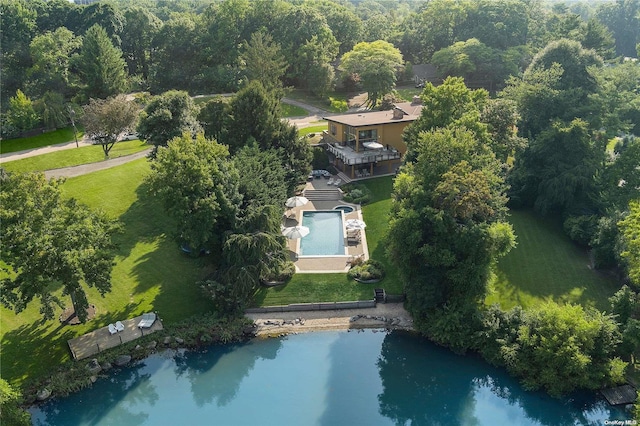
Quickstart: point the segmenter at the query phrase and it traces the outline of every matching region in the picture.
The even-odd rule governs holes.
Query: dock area
[[[124,330],[113,334],[110,333],[108,326],[103,327],[68,341],[68,345],[75,360],[83,359],[106,350],[137,339],[143,336],[164,329],[161,321],[158,317],[150,328],[138,328],[138,324],[142,318],[142,315],[131,319],[123,320]]]
[[[626,385],[601,390],[602,394],[611,406],[620,405],[632,404],[635,402],[637,393],[635,388],[627,383]]]

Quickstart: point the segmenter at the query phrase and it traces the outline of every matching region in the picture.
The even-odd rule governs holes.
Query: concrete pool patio
[[[297,273],[343,273],[349,270],[351,260],[357,257],[363,257],[366,261],[369,257],[365,230],[360,231],[362,240],[356,244],[347,244],[346,234],[343,235],[347,251],[347,255],[337,256],[298,256],[299,240],[293,239],[287,241],[291,260],[295,263]],[[310,200],[307,204],[286,210],[283,220],[283,226],[294,226],[300,224],[303,211],[333,210],[337,205],[348,205],[354,208],[354,212],[344,213],[344,220],[355,219],[363,220],[360,206],[347,203],[341,200],[341,193],[336,186],[328,185],[328,179],[320,178],[306,183],[304,194],[310,198],[315,191],[332,191],[336,199]]]

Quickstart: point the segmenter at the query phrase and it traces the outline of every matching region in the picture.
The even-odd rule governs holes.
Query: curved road
[[[46,178],[75,177],[96,171],[106,169],[130,162],[148,155],[152,148],[130,155],[104,161],[76,166],[44,171]],[[311,105],[306,104],[302,102],[287,98],[283,98],[283,102],[303,108],[309,112],[309,116],[299,117],[293,117],[284,119],[295,125],[299,128],[307,127],[315,123],[313,122],[321,121],[324,116],[337,115]],[[40,155],[52,152],[76,148],[76,143],[72,141],[54,145],[22,151],[0,154],[0,164],[6,162]],[[86,139],[82,139],[78,145],[81,146],[89,146],[93,144]]]

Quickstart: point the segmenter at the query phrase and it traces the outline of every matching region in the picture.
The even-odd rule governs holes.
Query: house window
[[[337,127],[334,123],[330,123],[330,131],[331,135],[335,136],[337,132]]]
[[[377,129],[370,129],[368,130],[360,130],[358,134],[359,141],[360,140],[377,140]]]

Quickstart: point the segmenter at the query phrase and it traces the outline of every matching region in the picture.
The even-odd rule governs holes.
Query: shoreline
[[[275,337],[288,334],[295,334],[305,332],[337,330],[366,329],[413,330],[413,321],[410,315],[404,308],[402,303],[379,304],[374,308],[310,311],[259,313],[248,313],[244,316],[255,323],[255,337]]]

